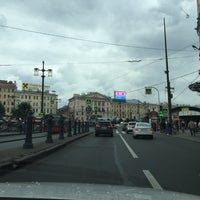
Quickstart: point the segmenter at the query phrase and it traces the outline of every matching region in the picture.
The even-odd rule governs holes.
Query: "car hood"
[[[195,200],[200,199],[200,197],[198,196],[167,191],[157,190],[149,188],[140,188],[128,186],[112,185],[95,184],[73,183],[49,183],[41,182],[43,183],[35,182],[29,183],[0,183],[0,198],[11,197],[19,198],[48,199],[62,199],[95,200],[114,200],[131,200],[129,199],[136,200],[152,200],[150,199],[157,200],[175,200],[179,199],[184,200]]]

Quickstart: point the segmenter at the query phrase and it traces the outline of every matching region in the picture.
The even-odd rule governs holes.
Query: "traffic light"
[[[162,111],[160,111],[159,114],[160,117],[163,117],[164,116]]]

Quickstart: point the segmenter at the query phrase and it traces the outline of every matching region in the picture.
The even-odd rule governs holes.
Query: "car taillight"
[[[112,129],[114,127],[111,125],[109,125],[108,128]]]
[[[134,131],[138,131],[138,128],[134,128]]]
[[[150,128],[150,131],[153,132],[153,128]]]
[[[100,125],[96,125],[96,128],[100,128]]]

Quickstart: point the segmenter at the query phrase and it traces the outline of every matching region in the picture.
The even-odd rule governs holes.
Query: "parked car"
[[[100,121],[96,124],[95,129],[95,136],[104,135],[108,135],[112,137],[113,135],[113,127],[110,121]]]
[[[143,136],[148,137],[152,139],[153,139],[153,128],[152,128],[150,123],[142,122],[136,122],[135,126],[133,130],[133,137],[136,138],[139,136]]]
[[[134,121],[130,121],[129,123],[128,121],[127,127],[127,131],[126,129],[127,134],[132,133],[133,133],[133,129],[135,126],[136,122]]]

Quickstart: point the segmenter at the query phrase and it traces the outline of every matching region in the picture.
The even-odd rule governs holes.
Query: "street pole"
[[[43,72],[42,73],[41,78],[42,76],[42,87],[41,102],[41,115],[44,116],[44,80],[45,76],[44,73],[47,72],[48,72],[48,76],[51,77],[52,77],[52,69],[45,70],[44,67],[44,60],[42,63],[42,69],[36,68],[34,68],[34,75],[37,76],[39,75],[39,71]]]
[[[45,73],[44,64],[44,60],[42,63],[42,71],[41,69],[42,72],[42,76],[41,74],[42,80],[42,90],[41,103],[41,111],[42,115],[44,115],[43,110],[44,112],[44,77],[45,79],[44,71]]]
[[[165,53],[166,67],[166,71],[165,71],[167,79],[167,85],[168,101],[168,118],[170,123],[172,122],[172,118],[171,105],[171,98],[172,98],[171,94],[171,90],[169,76],[168,61],[167,46],[166,32],[165,19],[164,17],[163,21],[164,19],[164,33],[165,49]]]

